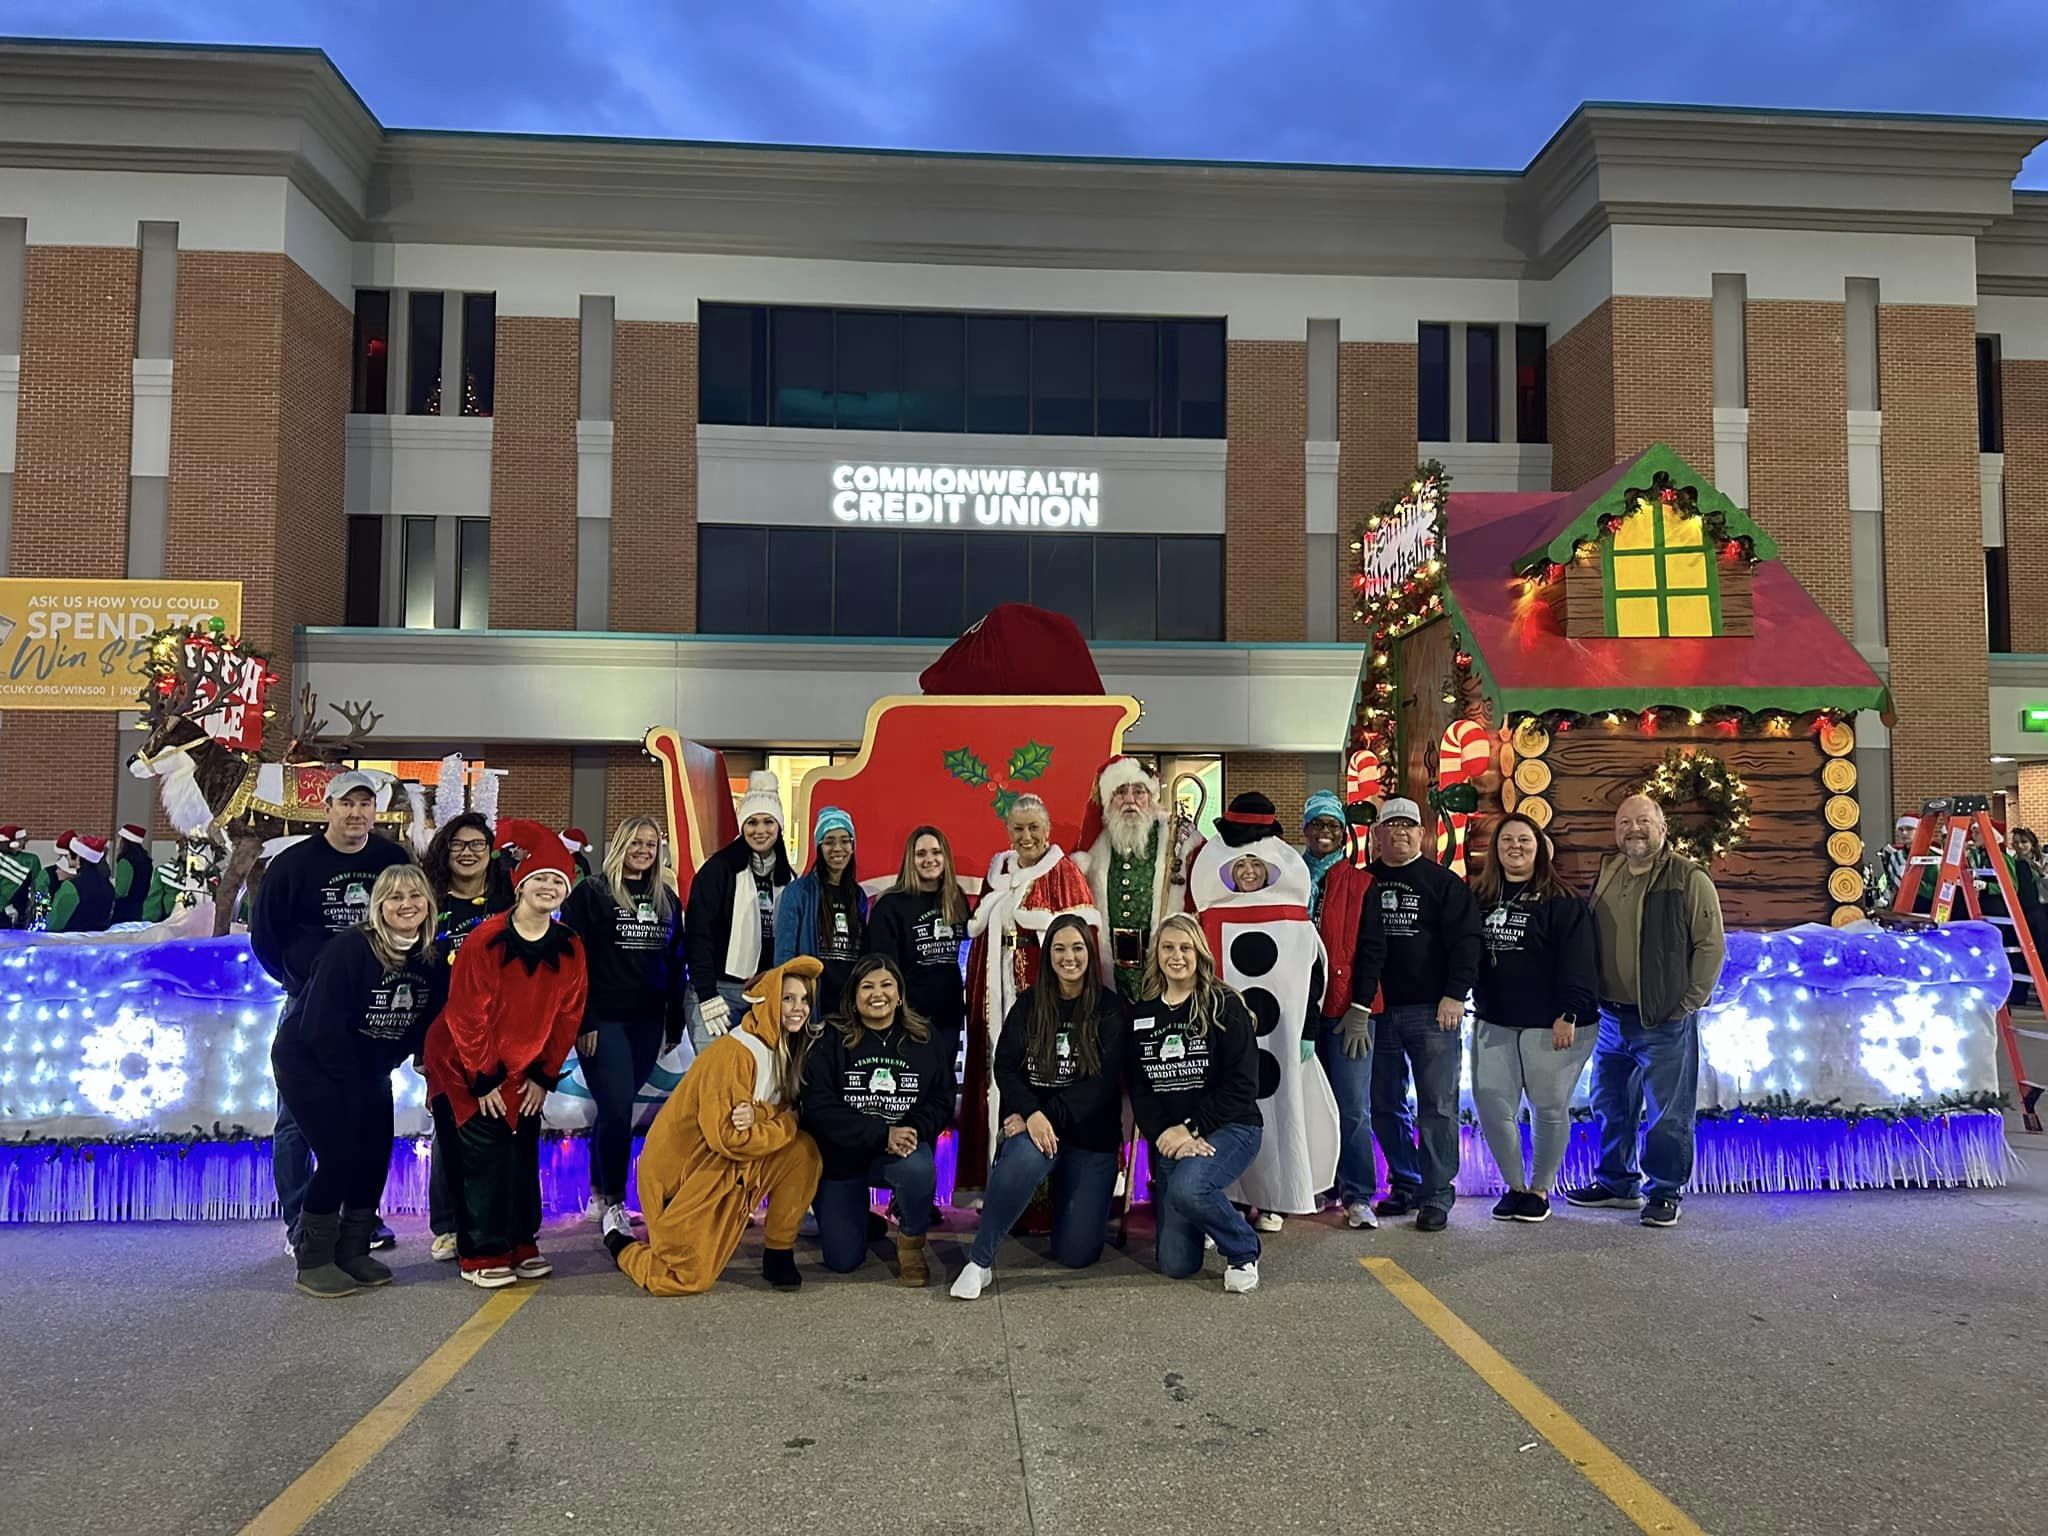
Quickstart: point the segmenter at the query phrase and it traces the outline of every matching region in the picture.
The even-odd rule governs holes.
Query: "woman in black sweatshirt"
[[[429,882],[417,867],[407,864],[384,869],[370,891],[366,924],[337,936],[319,955],[299,1008],[283,1018],[273,1044],[272,1061],[279,1092],[315,1155],[316,1167],[305,1195],[294,1242],[298,1289],[317,1297],[334,1297],[391,1281],[391,1270],[368,1255],[392,1150],[394,1125],[391,1074],[396,1065],[417,1053],[446,992],[446,967],[439,963],[432,941],[435,906]]]
[[[1220,979],[1212,952],[1196,919],[1175,913],[1161,921],[1148,958],[1143,1000],[1132,1006],[1129,1049],[1131,1101],[1137,1122],[1152,1148],[1151,1174],[1159,1269],[1170,1278],[1190,1277],[1202,1267],[1204,1236],[1214,1240],[1227,1265],[1223,1289],[1236,1295],[1258,1286],[1259,1237],[1225,1195],[1257,1155],[1264,1134],[1258,1099],[1258,1050],[1254,1023],[1239,994]]]
[[[889,956],[906,977],[911,1008],[928,1020],[949,1072],[955,1076],[965,1016],[964,988],[959,949],[967,937],[968,905],[958,883],[951,847],[942,831],[929,825],[916,828],[907,839],[902,867],[895,885],[875,902],[868,917],[866,951]]]
[[[1486,945],[1474,988],[1475,1028],[1472,1049],[1472,1097],[1485,1140],[1509,1188],[1491,1213],[1498,1220],[1541,1222],[1549,1215],[1549,1196],[1570,1141],[1569,1102],[1596,1041],[1598,972],[1594,923],[1587,903],[1560,878],[1542,830],[1526,816],[1510,813],[1495,823],[1489,856],[1472,882]],[[1532,1163],[1524,1168],[1519,1118],[1525,1096],[1534,1126]]]
[[[1010,1010],[994,1048],[993,1075],[1000,1097],[1003,1140],[991,1171],[976,1239],[951,1295],[975,1300],[989,1283],[997,1250],[1046,1178],[1052,1178],[1052,1256],[1067,1267],[1084,1268],[1101,1257],[1122,1132],[1122,1070],[1128,1028],[1116,995],[1101,988],[1092,929],[1083,917],[1069,912],[1054,919],[1045,933],[1037,979]]]
[[[905,981],[893,960],[870,954],[855,962],[837,1014],[817,1025],[804,1063],[800,1121],[818,1144],[824,1171],[814,1202],[823,1261],[834,1272],[852,1272],[867,1256],[870,1188],[883,1185],[895,1192],[900,1228],[895,1240],[901,1285],[924,1286],[930,1275],[925,1247],[936,1188],[933,1144],[952,1118],[952,1086],[927,1022],[907,1005]]]
[[[602,1203],[603,1231],[633,1235],[624,1207],[636,1099],[665,1043],[679,1040],[682,1032],[682,910],[677,894],[660,865],[661,833],[653,819],[636,815],[622,822],[607,847],[601,875],[577,884],[562,909],[562,921],[584,941],[588,980],[585,1015],[576,1043],[585,1083],[595,1106],[592,1151],[596,1199]]]

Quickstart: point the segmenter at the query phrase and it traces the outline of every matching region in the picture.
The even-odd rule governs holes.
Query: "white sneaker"
[[[548,1277],[553,1273],[553,1264],[543,1256],[537,1254],[520,1261],[513,1266],[512,1272],[518,1280],[536,1280]]]
[[[436,1261],[452,1261],[458,1257],[458,1241],[455,1233],[434,1235],[430,1248],[430,1257]]]
[[[970,1260],[965,1265],[953,1284],[950,1293],[956,1299],[970,1300],[979,1298],[993,1277],[992,1268],[980,1265]]]
[[[602,1218],[601,1234],[606,1237],[616,1232],[631,1240],[634,1236],[631,1220],[622,1204],[613,1204],[605,1209]]]
[[[285,1255],[296,1259],[296,1246],[291,1232],[287,1229],[284,1234],[283,1245]]]
[[[483,1289],[497,1289],[515,1284],[517,1277],[510,1266],[492,1266],[479,1269],[461,1271],[461,1279]]]
[[[610,1208],[609,1204],[601,1195],[593,1194],[589,1199],[585,1212],[585,1220],[602,1220]]]
[[[1283,1230],[1284,1220],[1279,1212],[1262,1211],[1254,1222],[1255,1230],[1262,1233],[1274,1233]]]
[[[1223,1279],[1223,1288],[1226,1294],[1246,1294],[1256,1289],[1259,1284],[1258,1266],[1255,1261],[1246,1265],[1227,1267]]]
[[[1355,1201],[1346,1207],[1346,1225],[1353,1229],[1361,1229],[1376,1230],[1380,1224],[1368,1201]]]

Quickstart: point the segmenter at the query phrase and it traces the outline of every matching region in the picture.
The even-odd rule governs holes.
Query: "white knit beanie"
[[[773,818],[779,827],[784,823],[784,816],[777,777],[772,771],[758,770],[749,774],[745,794],[741,797],[737,809],[737,818],[742,827],[749,818],[759,815],[765,815]]]

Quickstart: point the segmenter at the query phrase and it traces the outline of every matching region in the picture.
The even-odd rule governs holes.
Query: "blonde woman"
[[[317,1297],[334,1297],[391,1281],[391,1270],[368,1255],[393,1145],[392,1070],[419,1051],[444,995],[447,971],[434,953],[435,900],[427,877],[417,866],[405,864],[384,868],[371,889],[367,922],[338,936],[321,952],[299,1008],[283,1019],[273,1045],[272,1060],[281,1099],[301,1128],[317,1160],[293,1244],[299,1290]]]
[[[1149,952],[1141,1000],[1131,1006],[1130,1093],[1135,1118],[1151,1146],[1152,1201],[1157,1225],[1157,1258],[1161,1273],[1175,1279],[1195,1275],[1202,1265],[1204,1236],[1212,1238],[1225,1261],[1224,1291],[1244,1294],[1258,1287],[1259,1238],[1224,1194],[1254,1160],[1262,1143],[1256,1029],[1241,997],[1218,977],[1214,956],[1197,920],[1183,913],[1163,918]]]
[[[907,838],[902,866],[894,886],[876,901],[869,916],[866,951],[893,959],[906,978],[911,1008],[930,1023],[949,1071],[955,1074],[966,1010],[960,951],[967,938],[968,905],[958,882],[950,844],[941,829],[929,825],[917,827]]]
[[[589,987],[577,1044],[584,1079],[597,1111],[592,1136],[593,1184],[602,1207],[603,1232],[632,1234],[624,1207],[636,1099],[665,1043],[678,1042],[683,1032],[682,906],[661,862],[661,831],[653,819],[636,815],[622,822],[607,847],[600,876],[578,883],[562,908],[562,919],[584,942]]]

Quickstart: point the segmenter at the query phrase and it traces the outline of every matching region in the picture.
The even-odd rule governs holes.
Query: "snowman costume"
[[[1259,1106],[1266,1127],[1258,1156],[1227,1194],[1233,1202],[1283,1214],[1311,1214],[1320,1208],[1320,1194],[1334,1185],[1340,1138],[1338,1107],[1321,1064],[1312,1053],[1304,1062],[1302,1046],[1310,1017],[1320,1005],[1327,969],[1324,947],[1308,913],[1312,879],[1302,855],[1276,834],[1232,847],[1223,836],[1205,843],[1195,859],[1189,890],[1222,978],[1241,994],[1256,1024],[1259,1048]],[[1230,881],[1230,866],[1248,855],[1267,864],[1267,885],[1257,891],[1239,892]]]

